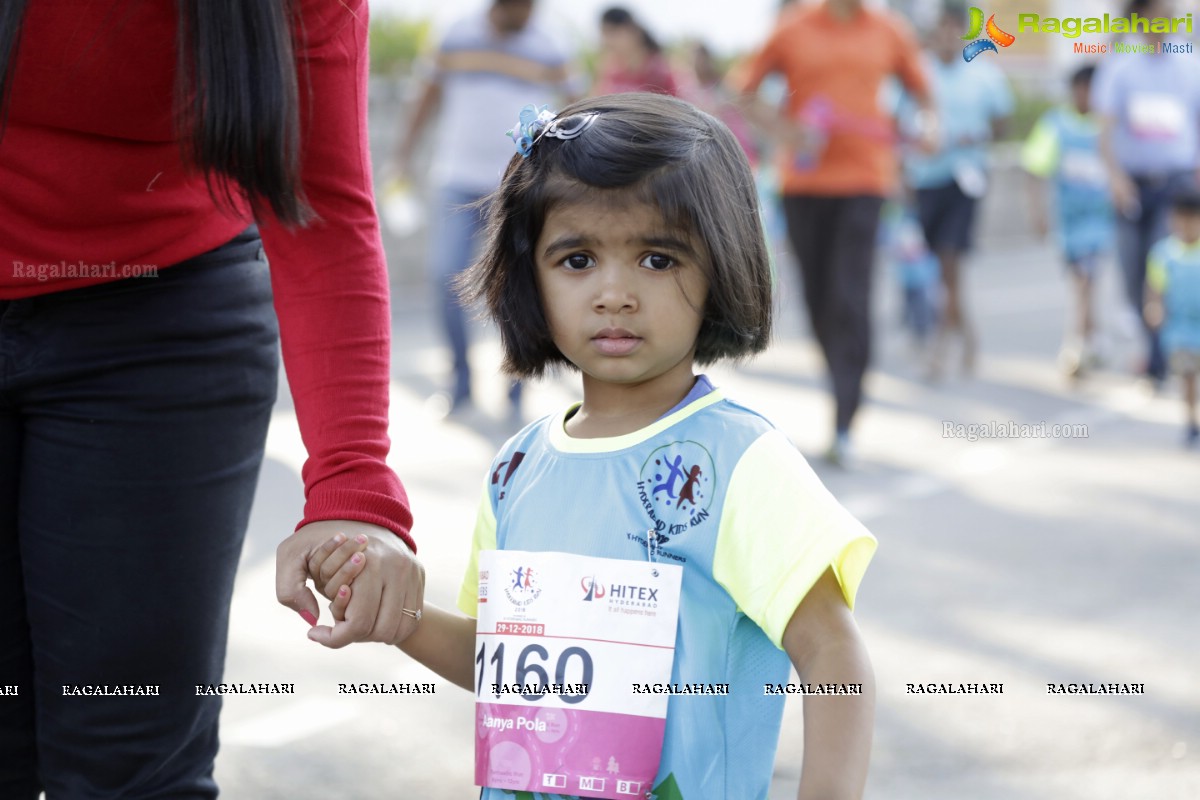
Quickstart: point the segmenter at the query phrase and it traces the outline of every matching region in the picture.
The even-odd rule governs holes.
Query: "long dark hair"
[[[298,30],[302,23],[290,0],[248,0],[216,3],[211,0],[176,0],[178,45],[174,97],[175,122],[185,162],[203,172],[216,202],[230,206],[236,192],[244,193],[257,217],[268,210],[283,224],[301,225],[315,216],[304,195],[300,177],[300,146],[299,91],[293,42],[293,17]],[[28,0],[4,0],[0,5],[0,138],[3,133],[13,81],[23,19]]]

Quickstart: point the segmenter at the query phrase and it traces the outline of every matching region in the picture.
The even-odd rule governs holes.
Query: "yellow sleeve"
[[[726,589],[742,611],[758,625],[778,647],[785,629],[803,598],[827,568],[832,567],[848,606],[852,608],[861,579],[877,545],[876,538],[829,493],[800,453],[782,433],[773,429],[754,442],[742,457],[731,475],[717,537],[713,570],[715,580]]]
[[[1043,116],[1035,125],[1021,150],[1021,165],[1027,172],[1044,179],[1050,177],[1057,170],[1060,156],[1060,145],[1056,131],[1047,117]]]
[[[1157,247],[1150,251],[1150,256],[1146,260],[1146,285],[1159,294],[1166,294],[1166,261],[1163,257],[1163,247]]]
[[[1146,260],[1146,285],[1161,295],[1166,293],[1166,260],[1163,256],[1163,247],[1161,245],[1151,250],[1150,255]]]
[[[496,520],[492,506],[486,478],[478,508],[469,561],[459,593],[457,605],[462,612],[473,618],[478,616],[477,606],[479,582],[478,577],[478,555],[481,550],[497,550]]]

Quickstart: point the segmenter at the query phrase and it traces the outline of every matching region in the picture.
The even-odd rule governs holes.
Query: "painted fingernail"
[[[358,564],[362,562],[363,558],[360,553],[357,553],[352,556],[351,560],[354,564]]]
[[[297,613],[312,627],[317,626],[317,618],[310,612],[306,610],[302,610]]]
[[[345,597],[347,593],[347,586],[343,586],[339,588],[338,593],[337,593],[339,597]]]
[[[337,532],[333,538],[336,543],[339,544],[343,543],[346,539],[345,533]]]
[[[360,534],[355,537],[356,542],[360,544],[364,544],[368,541],[368,537],[364,534]]]

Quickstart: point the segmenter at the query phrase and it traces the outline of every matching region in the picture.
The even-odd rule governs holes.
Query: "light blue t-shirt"
[[[1060,238],[1067,258],[1072,261],[1109,251],[1113,244],[1115,223],[1109,194],[1107,174],[1100,151],[1099,141],[1100,129],[1095,115],[1082,115],[1072,108],[1060,107],[1049,111],[1038,120],[1022,150],[1022,166],[1032,174],[1052,182],[1055,192]]]
[[[1165,315],[1161,333],[1163,347],[1169,353],[1184,351],[1200,353],[1200,243],[1189,245],[1173,236],[1159,242],[1152,248],[1147,265],[1147,283],[1162,295]]]
[[[613,438],[573,439],[564,427],[573,408],[531,424],[506,443],[492,465],[479,508],[470,561],[459,598],[459,607],[470,616],[477,615],[478,551],[493,549],[555,551],[645,562],[648,530],[656,530],[657,560],[684,567],[672,684],[729,683],[729,694],[669,697],[662,762],[652,790],[662,800],[763,800],[768,794],[783,708],[783,697],[764,695],[764,685],[787,682],[789,659],[780,647],[785,628],[802,599],[828,567],[835,573],[849,606],[877,543],[870,533],[831,496],[787,437],[759,415],[725,398],[702,381],[693,389],[700,397],[641,430]],[[483,800],[512,800],[512,792],[484,790]]]
[[[1013,111],[1013,98],[1006,78],[998,68],[986,60],[978,60],[968,63],[956,58],[948,64],[927,55],[923,62],[930,79],[943,145],[942,149],[929,156],[914,151],[904,161],[906,179],[913,188],[930,188],[945,185],[952,181],[960,164],[968,164],[981,171],[987,168],[986,142],[991,138],[992,120],[1008,116]],[[900,107],[901,124],[907,130],[911,130],[916,104],[906,95]],[[956,143],[966,137],[980,143],[964,145]]]
[[[1140,54],[1113,55],[1104,60],[1097,72],[1092,91],[1092,104],[1098,113],[1115,118],[1113,145],[1117,160],[1125,170],[1134,175],[1156,174],[1196,168],[1200,155],[1200,55],[1165,53],[1156,55]]]

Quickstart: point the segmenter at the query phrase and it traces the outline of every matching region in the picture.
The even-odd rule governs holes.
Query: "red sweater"
[[[28,5],[15,66],[6,131],[0,142],[0,299],[16,299],[112,280],[104,277],[36,279],[29,265],[108,264],[170,266],[227,242],[253,220],[245,206],[234,216],[215,207],[202,176],[185,171],[172,125],[172,95],[175,66],[175,3],[170,0],[32,0]],[[388,527],[411,544],[409,502],[400,481],[387,465],[390,326],[388,277],[374,205],[367,132],[367,0],[302,0],[305,36],[298,50],[302,129],[302,181],[320,221],[294,232],[267,222],[260,231],[268,255],[285,364],[308,459],[303,469],[306,503],[301,525],[318,520],[351,519]]]

